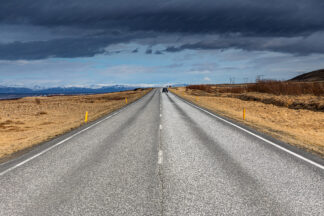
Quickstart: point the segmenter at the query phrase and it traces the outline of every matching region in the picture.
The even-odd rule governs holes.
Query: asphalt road
[[[154,90],[142,99],[110,117],[102,120],[89,128],[85,128],[65,137],[57,144],[53,143],[45,144],[28,154],[8,163],[0,165],[0,215],[165,215],[324,215],[324,173],[323,169],[271,145],[252,135],[193,107],[171,94],[160,93],[160,89]]]

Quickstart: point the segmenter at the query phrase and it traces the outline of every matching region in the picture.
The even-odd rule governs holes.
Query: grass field
[[[307,95],[277,95],[266,93],[255,92],[235,93],[223,93],[214,90],[220,86],[207,86],[213,91],[206,91],[202,88],[187,88],[183,87],[169,89],[174,93],[201,106],[214,111],[219,114],[228,117],[245,124],[255,129],[270,135],[280,140],[324,157],[324,112],[305,109],[305,104],[309,104],[314,103],[319,104],[323,104],[323,96]],[[249,95],[262,100],[256,100],[239,98],[245,96]],[[298,108],[294,107],[289,108],[290,104],[304,104],[304,109],[302,106]],[[243,121],[243,108],[246,108],[246,120]],[[280,100],[283,104],[279,103],[275,104]]]
[[[185,88],[189,89],[193,89],[200,90],[211,93],[240,93],[253,92],[266,93],[276,95],[293,95],[295,96],[308,94],[309,95],[320,96],[324,96],[324,82],[298,82],[286,81],[264,80],[260,80],[255,83],[239,84],[207,85],[190,85]]]
[[[324,82],[292,82],[270,81],[261,81],[257,83],[243,84],[206,85],[191,85],[186,87],[186,91],[190,90],[191,94],[195,94],[209,96],[213,96],[232,97],[247,101],[256,101],[268,104],[274,104],[272,105],[287,107],[293,109],[306,109],[314,111],[324,111]]]
[[[50,139],[56,136],[84,124],[85,111],[89,111],[88,120],[92,121],[125,105],[125,97],[129,103],[143,96],[151,90],[149,89],[140,89],[136,91],[130,91],[92,95],[66,96],[38,97],[28,97],[15,100],[1,100],[0,103],[0,158],[4,160],[14,153]]]

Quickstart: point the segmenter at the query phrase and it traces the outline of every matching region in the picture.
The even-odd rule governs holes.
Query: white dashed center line
[[[158,164],[162,164],[163,162],[163,151],[161,150],[159,150],[158,155]]]

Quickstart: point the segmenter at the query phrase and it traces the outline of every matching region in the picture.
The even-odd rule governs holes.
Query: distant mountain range
[[[0,94],[21,94],[42,95],[49,95],[62,94],[66,95],[73,94],[96,94],[103,93],[116,92],[136,89],[137,88],[144,88],[143,85],[117,85],[105,86],[99,87],[95,85],[88,87],[62,87],[44,88],[37,86],[33,88],[19,87],[13,87],[1,86],[0,84]],[[186,86],[186,84],[176,84],[172,86]],[[145,87],[149,87],[149,85],[145,85]]]
[[[12,87],[0,86],[0,93],[3,94],[47,94],[45,95],[54,94],[92,94],[103,93],[116,92],[121,91],[132,90],[136,88],[140,88],[140,86],[115,85],[111,86],[106,86],[98,88],[82,87],[63,87],[45,88],[43,89],[39,88],[31,89],[33,88],[16,87]]]

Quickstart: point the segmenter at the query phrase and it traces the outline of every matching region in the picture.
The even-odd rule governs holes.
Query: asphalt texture
[[[161,89],[155,89],[136,103],[131,104],[115,115],[76,135],[59,145],[25,163],[26,156],[0,166],[0,215],[158,215],[324,215],[324,171],[249,134],[215,118],[191,106],[170,93],[161,93]]]

